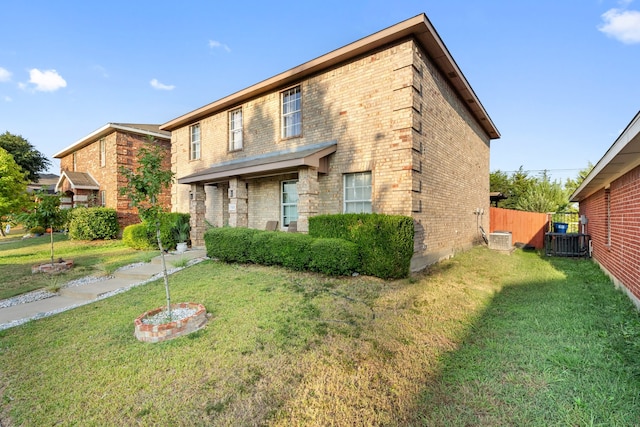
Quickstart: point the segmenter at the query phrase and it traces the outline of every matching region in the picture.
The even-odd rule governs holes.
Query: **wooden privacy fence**
[[[537,249],[542,249],[544,246],[545,233],[549,231],[549,218],[548,214],[542,213],[528,212],[490,207],[490,232],[499,231],[510,231],[512,234],[512,241],[514,244],[518,242],[524,243],[533,246]]]

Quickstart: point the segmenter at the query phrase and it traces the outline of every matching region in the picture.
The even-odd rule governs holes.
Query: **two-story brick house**
[[[416,228],[413,269],[418,269],[471,246],[480,239],[479,226],[488,229],[489,195],[489,152],[491,139],[499,138],[499,133],[471,87],[426,16],[419,15],[329,53],[167,122],[159,128],[171,132],[172,166],[178,180],[172,191],[172,206],[175,211],[191,211],[193,243],[201,246],[206,223],[264,229],[268,221],[277,221],[282,230],[295,220],[298,231],[308,231],[308,218],[315,215],[348,212],[369,212],[406,215],[414,217]]]
[[[639,310],[640,308],[640,124],[640,112],[638,112],[570,198],[572,202],[579,202],[579,212],[587,222],[582,225],[584,233],[589,234],[591,238],[592,257],[612,279],[616,285],[626,292]]]
[[[103,206],[116,209],[120,227],[139,222],[137,210],[131,207],[128,197],[119,195],[119,190],[126,182],[118,170],[121,165],[131,168],[137,167],[137,151],[146,143],[150,137],[166,151],[165,166],[168,170],[171,166],[170,143],[170,133],[159,129],[158,124],[131,124],[109,123],[95,131],[54,155],[61,163],[61,174],[55,189],[69,196],[62,200],[66,207],[87,206]],[[170,189],[160,197],[166,208],[170,209]]]

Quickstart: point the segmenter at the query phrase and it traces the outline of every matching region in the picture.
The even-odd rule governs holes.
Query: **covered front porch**
[[[308,218],[318,213],[319,195],[319,176],[328,172],[328,157],[337,150],[337,141],[323,143],[260,155],[217,164],[207,169],[178,179],[178,184],[189,184],[189,209],[191,217],[191,239],[194,246],[204,246],[204,235],[208,224],[219,227],[225,226],[264,229],[269,224],[277,223],[277,228],[286,229],[295,220],[298,231],[308,232]]]
[[[64,196],[61,201],[61,208],[66,209],[82,206],[87,207],[89,206],[104,205],[102,198],[105,194],[99,192],[100,188],[100,184],[92,177],[90,173],[84,172],[79,172],[63,171],[55,187],[55,192],[64,193]]]

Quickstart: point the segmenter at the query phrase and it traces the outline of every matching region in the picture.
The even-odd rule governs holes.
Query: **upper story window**
[[[243,118],[242,109],[240,108],[229,112],[229,151],[239,150],[243,148]]]
[[[200,129],[200,125],[197,124],[190,127],[190,160],[196,160],[200,159],[201,145]]]
[[[282,118],[281,122],[282,126],[282,137],[285,138],[293,137],[301,135],[302,131],[301,98],[300,86],[282,92]]]
[[[73,171],[75,172],[77,169],[77,152],[73,152],[72,155]]]
[[[344,175],[344,213],[372,213],[372,203],[371,198],[372,194],[371,175],[371,171],[366,172],[354,173]]]
[[[106,164],[106,146],[105,139],[100,139],[99,143],[100,155],[100,166],[105,168]]]

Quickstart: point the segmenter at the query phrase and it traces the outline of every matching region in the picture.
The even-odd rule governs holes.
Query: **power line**
[[[500,170],[501,172],[508,173],[524,172],[529,173],[536,172],[540,173],[545,172],[551,173],[556,172],[567,172],[580,171],[583,169],[579,168],[574,168],[576,169],[553,169],[531,170],[532,169],[524,170],[520,170],[506,171]]]

